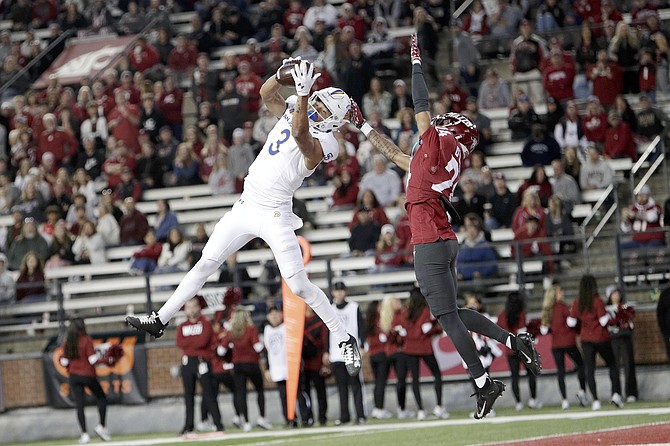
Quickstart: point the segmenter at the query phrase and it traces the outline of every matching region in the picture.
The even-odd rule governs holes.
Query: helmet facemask
[[[308,100],[309,107],[308,114],[310,128],[325,133],[331,132],[345,124],[351,113],[349,96],[345,92],[337,88],[329,87],[313,93]],[[315,106],[317,102],[321,102],[330,113],[330,116],[325,117],[320,114],[317,107]],[[317,121],[317,117],[322,118]]]

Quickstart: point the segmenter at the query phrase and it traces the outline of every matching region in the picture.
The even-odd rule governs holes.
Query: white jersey
[[[342,325],[347,332],[356,338],[357,342],[359,342],[358,337],[359,330],[358,323],[359,307],[357,303],[348,301],[346,307],[339,309],[333,302],[332,306]],[[343,358],[338,345],[338,342],[331,330],[329,341],[329,358],[330,362],[343,362]]]
[[[291,96],[286,100],[287,108],[281,118],[270,132],[260,153],[250,167],[249,172],[245,179],[243,198],[269,208],[275,208],[291,205],[294,192],[300,187],[304,179],[312,174],[314,170],[307,169],[304,156],[300,151],[291,133],[292,127],[292,119],[296,101],[296,96]],[[311,130],[312,135],[320,141],[324,155],[323,162],[329,162],[335,160],[339,153],[339,145],[332,133],[325,133]]]
[[[263,342],[267,351],[268,365],[272,381],[277,382],[286,380],[288,375],[286,345],[286,335],[285,324],[283,323],[274,328],[269,324],[264,327]]]

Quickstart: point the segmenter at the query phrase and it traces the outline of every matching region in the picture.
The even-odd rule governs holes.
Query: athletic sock
[[[510,334],[506,341],[505,342],[506,347],[511,349],[515,351],[517,351],[517,339],[514,335],[510,333]]]
[[[474,379],[476,386],[480,389],[484,387],[486,383],[488,378],[488,374],[485,374],[481,376]]]

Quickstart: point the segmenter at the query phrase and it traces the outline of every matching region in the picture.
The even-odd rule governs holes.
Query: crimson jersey
[[[206,317],[202,315],[194,322],[187,320],[178,326],[176,336],[176,346],[181,349],[184,355],[189,356],[199,357],[210,361],[213,357],[216,344],[216,336],[213,330],[211,323]]]
[[[577,319],[581,322],[581,326],[580,335],[582,342],[589,342],[598,343],[607,342],[611,339],[607,328],[601,325],[599,319],[606,314],[605,306],[599,295],[593,297],[593,306],[592,310],[586,310],[580,313],[579,308],[578,299],[574,299],[573,303],[570,310],[570,317]]]
[[[570,313],[570,307],[563,302],[556,302],[553,310],[550,328],[552,336],[552,348],[558,348],[571,347],[576,345],[576,337],[577,333],[575,329],[568,326],[566,321]]]
[[[81,334],[78,339],[78,358],[69,358],[69,363],[67,367],[69,374],[74,375],[90,377],[95,377],[96,375],[95,367],[89,361],[89,357],[95,354],[95,351],[92,340],[89,336]],[[65,351],[65,343],[62,344],[63,351]]]
[[[453,134],[444,128],[431,125],[421,136],[419,141],[413,152],[410,163],[405,205],[409,216],[413,244],[426,243],[432,243],[439,239],[457,239],[440,200],[441,194],[451,200],[460,175],[464,156],[460,145],[456,141]]]

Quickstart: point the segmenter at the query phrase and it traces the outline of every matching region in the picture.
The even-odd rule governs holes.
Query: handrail
[[[642,178],[638,184],[633,190],[633,193],[636,195],[646,183],[658,167],[665,159],[665,154],[661,153],[659,156],[650,167],[646,173]],[[631,177],[632,179],[632,174]]]
[[[580,229],[584,230],[588,224],[593,218],[597,213],[602,205],[614,188],[614,184],[610,184],[604,191],[600,197],[592,207],[590,214],[586,217],[580,226]]]
[[[6,83],[0,87],[0,95],[4,93],[10,87],[22,76],[31,68],[44,57],[49,54],[52,49],[62,41],[67,38],[74,33],[74,30],[69,29],[64,32],[58,36],[58,38],[51,43],[39,54],[33,59],[24,67],[20,70]]]
[[[651,153],[656,147],[660,141],[660,136],[656,136],[649,144],[643,153],[638,160],[631,169],[631,175],[635,175],[642,166]]]
[[[602,230],[611,217],[614,212],[618,206],[616,201],[608,210],[603,218],[599,223],[585,244],[585,249],[588,249]]]

